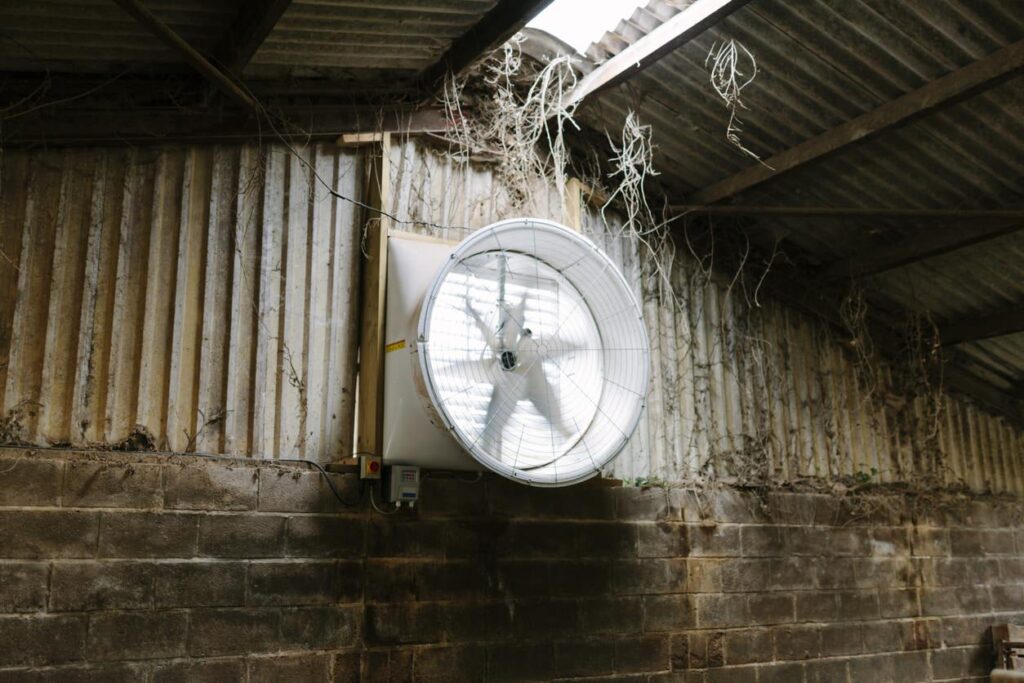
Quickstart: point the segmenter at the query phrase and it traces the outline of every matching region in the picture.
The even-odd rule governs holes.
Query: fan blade
[[[471,302],[467,300],[465,304],[466,312],[470,314],[483,340],[494,353],[498,353],[495,346],[494,331],[488,327],[480,314],[476,311]]]
[[[511,410],[507,405],[511,399],[515,398],[512,388],[507,383],[499,382],[494,385],[488,405],[482,430],[477,439],[486,451],[499,455],[496,451],[504,428],[511,414]],[[512,407],[516,401],[512,400]]]
[[[564,426],[561,411],[561,406],[543,369],[542,364],[538,362],[532,365],[527,374],[527,389],[526,396],[534,406],[537,411],[562,438],[570,436]]]
[[[526,294],[525,293],[515,307],[508,309],[505,324],[502,330],[502,338],[505,348],[512,348],[524,329],[525,321]]]
[[[491,379],[489,371],[494,368],[494,357],[487,357],[485,358],[462,360],[456,360],[446,363],[441,367],[446,375],[453,371],[457,372],[469,377],[478,378],[482,381]],[[480,377],[479,373],[483,373],[485,377]]]

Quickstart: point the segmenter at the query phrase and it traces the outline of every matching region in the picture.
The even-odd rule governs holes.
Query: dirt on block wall
[[[385,517],[365,504],[347,508],[336,502],[319,474],[300,467],[191,457],[2,449],[0,464],[0,681],[545,681],[549,680],[797,683],[983,681],[993,663],[988,626],[1024,618],[1024,506],[1019,502],[976,497],[928,507],[892,492],[869,497],[792,493],[759,494],[725,489],[701,500],[684,491],[589,484],[561,491],[535,490],[488,476],[477,482],[427,477],[417,509]],[[344,498],[357,495],[352,475],[333,475]]]

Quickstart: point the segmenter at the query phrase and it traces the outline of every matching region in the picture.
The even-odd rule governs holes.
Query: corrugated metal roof
[[[653,127],[657,167],[667,188],[680,200],[693,191],[726,178],[756,163],[725,140],[729,112],[711,87],[705,61],[713,45],[734,38],[757,58],[757,77],[743,92],[742,143],[766,159],[1024,38],[1024,4],[1016,0],[808,0],[753,0],[718,24],[621,85],[594,95],[579,116],[594,127],[616,133],[630,108]],[[737,194],[733,202],[746,205],[920,208],[1006,208],[1024,205],[1024,78],[1019,75],[968,99]],[[868,278],[865,285],[904,308],[929,312],[939,322],[1024,303],[1024,235],[1019,233]],[[814,265],[828,264],[854,255],[867,247],[928,229],[889,219],[812,218],[757,218],[757,225],[781,235]],[[1007,391],[1024,377],[1024,337],[1019,335],[960,346],[973,369]],[[687,0],[653,0],[590,48],[587,55],[596,62],[610,58],[690,4]]]
[[[245,70],[244,76],[254,78],[320,77],[349,80],[362,78],[405,79],[436,63],[456,38],[464,34],[497,4],[497,0],[407,0],[385,3],[368,0],[297,0],[290,5]],[[0,58],[4,70],[104,73],[130,68],[134,72],[148,72],[157,67],[175,66],[185,71],[181,58],[109,0],[8,0],[0,4]],[[245,6],[244,0],[144,0],[144,5],[199,51],[210,55],[222,44],[236,17]]]
[[[0,4],[0,60],[5,70],[102,73],[119,71],[129,67],[138,71],[140,64],[163,66],[180,64],[181,59],[110,0],[7,0]],[[148,0],[146,6],[195,48],[201,51],[212,51],[221,40],[238,11],[242,1],[212,2],[205,0]]]
[[[382,3],[369,0],[300,0],[292,3],[261,47],[245,73],[249,77],[323,76],[338,78],[353,77],[358,70],[370,69],[377,73],[390,71],[393,75],[412,76],[438,61],[454,39],[467,31],[497,4],[497,0],[408,0],[392,3]]]

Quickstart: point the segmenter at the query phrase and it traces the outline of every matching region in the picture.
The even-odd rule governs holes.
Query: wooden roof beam
[[[226,33],[220,45],[215,52],[219,65],[232,76],[239,77],[290,5],[293,0],[248,0],[242,4],[238,14]]]
[[[676,214],[765,217],[804,218],[834,217],[843,218],[884,218],[970,220],[1024,220],[1024,208],[1016,209],[905,209],[850,207],[807,206],[744,205],[724,204],[704,205],[672,204],[669,209]]]
[[[417,79],[418,87],[425,94],[432,95],[442,87],[446,75],[459,73],[488,51],[500,45],[522,28],[535,16],[551,2],[551,0],[501,0],[478,21],[469,31],[455,39],[449,48],[436,63],[424,70]]]
[[[952,321],[939,326],[939,334],[943,346],[949,346],[1024,332],[1024,304],[1006,310]]]
[[[833,284],[846,279],[855,279],[873,275],[955,251],[1024,229],[1024,225],[1018,223],[1010,226],[1004,225],[991,227],[973,228],[944,226],[940,227],[919,228],[917,234],[903,242],[858,254],[825,267],[814,279],[817,284]]]
[[[228,96],[248,110],[258,111],[258,103],[245,92],[231,77],[210,62],[147,8],[138,0],[112,0],[140,24],[182,57],[188,64]]]
[[[751,0],[698,0],[620,52],[579,81],[570,98],[570,102],[580,102],[593,93],[613,86],[626,80],[660,60],[664,56],[700,35],[749,2]]]
[[[716,203],[840,150],[848,146],[956,103],[994,86],[1024,69],[1024,39],[1005,47],[982,59],[929,83],[921,88],[880,106],[869,112],[767,159],[764,164],[755,164],[733,175],[697,191],[688,198],[688,204],[699,205]]]

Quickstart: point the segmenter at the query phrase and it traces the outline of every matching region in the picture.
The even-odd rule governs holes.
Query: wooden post
[[[365,242],[366,253],[362,271],[362,317],[359,353],[359,378],[356,447],[357,452],[382,455],[383,427],[383,399],[384,377],[383,354],[387,272],[387,244],[390,221],[380,212],[389,210],[391,196],[390,157],[390,133],[383,133],[379,145],[374,145],[365,162],[365,202],[370,208],[364,210]]]
[[[576,178],[571,178],[566,182],[564,199],[565,211],[565,225],[577,232],[582,232],[583,192],[583,184]]]

